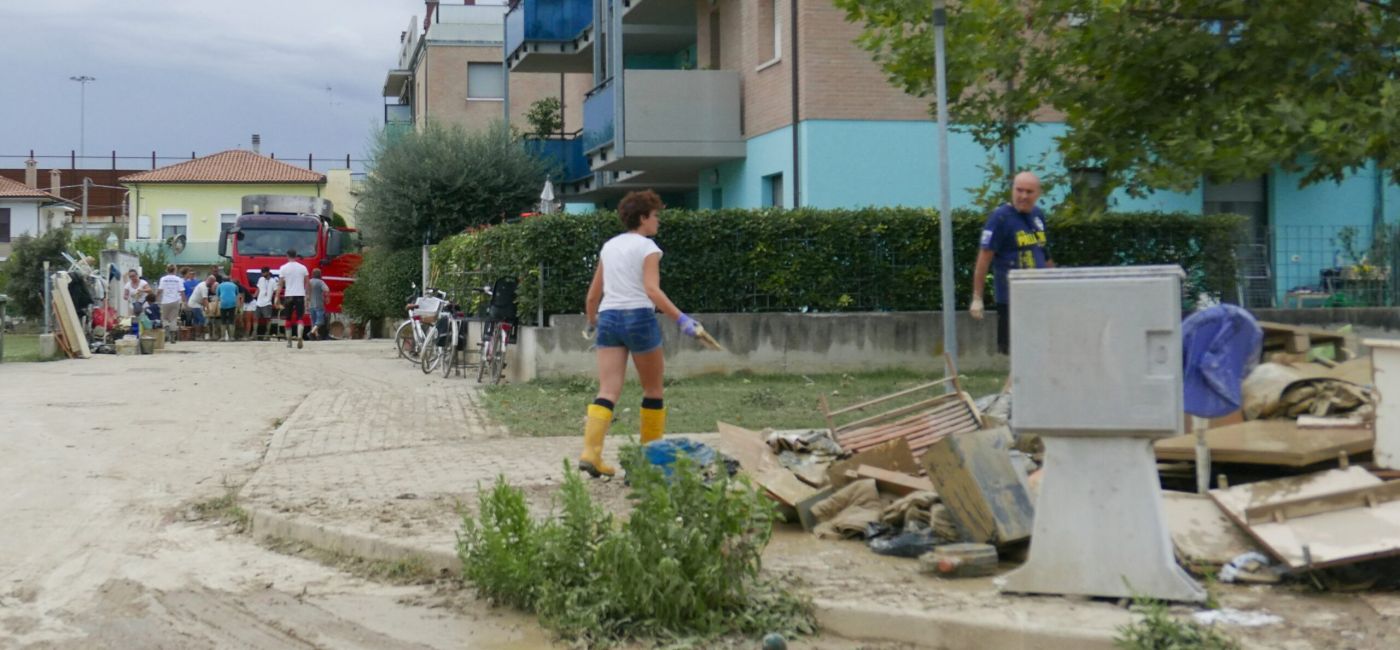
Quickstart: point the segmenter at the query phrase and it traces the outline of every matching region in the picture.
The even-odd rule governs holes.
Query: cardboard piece
[[[763,439],[760,433],[718,421],[721,451],[738,461],[746,473],[773,498],[781,504],[790,508],[812,496],[817,490],[803,482],[791,471],[781,465]]]
[[[832,463],[827,470],[828,484],[839,489],[852,480],[848,472],[853,472],[863,465],[914,475],[919,474],[924,470],[909,447],[908,441],[902,438],[896,438],[855,454],[845,460]]]
[[[1400,499],[1400,485],[1384,483],[1361,467],[1349,468],[1247,484],[1211,492],[1210,496],[1235,523],[1241,526],[1276,558],[1295,571],[1341,565],[1400,554]]]
[[[1262,550],[1245,532],[1225,515],[1212,499],[1204,495],[1183,492],[1163,491],[1163,506],[1171,538],[1178,558],[1183,565],[1215,567],[1220,566],[1245,553]]]
[[[1326,429],[1301,429],[1294,420],[1254,420],[1206,431],[1205,436],[1212,462],[1278,465],[1300,467],[1336,459],[1341,451],[1353,455],[1370,451],[1374,443],[1374,436],[1369,429],[1348,428]],[[1157,441],[1154,446],[1157,459],[1163,461],[1190,461],[1195,459],[1195,435],[1182,435]]]
[[[1026,539],[1031,535],[1034,511],[1022,474],[1015,469],[1008,453],[1013,443],[1009,430],[1003,428],[979,431],[946,437],[934,444],[924,456],[923,463],[936,490],[959,524],[974,542],[1005,544]]]
[[[878,489],[882,492],[903,496],[916,492],[935,492],[934,486],[927,477],[918,477],[867,465],[860,465],[856,471],[857,477],[875,479]]]

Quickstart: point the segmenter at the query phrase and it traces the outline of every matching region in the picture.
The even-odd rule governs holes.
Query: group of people
[[[148,320],[153,328],[162,329],[169,342],[176,342],[182,322],[192,328],[194,340],[218,340],[222,341],[264,339],[270,336],[275,322],[280,318],[287,346],[291,347],[294,338],[299,349],[307,338],[328,339],[325,306],[330,287],[322,280],[320,270],[308,271],[295,250],[287,250],[287,262],[274,272],[270,267],[263,267],[256,285],[251,288],[237,282],[215,266],[202,280],[193,268],[178,269],[170,263],[154,288],[133,268],[123,283],[123,298],[130,307],[133,318]]]
[[[653,191],[631,192],[619,203],[618,214],[625,231],[604,243],[585,302],[589,338],[595,343],[599,380],[598,394],[586,411],[583,448],[577,467],[595,478],[614,475],[615,469],[603,460],[604,443],[620,395],[629,357],[637,371],[643,392],[640,408],[640,443],[646,444],[663,437],[667,413],[663,400],[664,357],[657,311],[676,322],[680,332],[694,338],[704,333],[703,325],[678,309],[660,288],[660,261],[662,251],[652,239],[658,233],[662,201]],[[1010,352],[1010,301],[1008,278],[1010,270],[1054,267],[1048,247],[1044,215],[1037,205],[1042,190],[1038,177],[1025,171],[1014,178],[1011,201],[995,210],[984,225],[974,271],[970,311],[973,319],[984,319],[985,276],[992,271],[998,319],[998,348],[1004,355]]]

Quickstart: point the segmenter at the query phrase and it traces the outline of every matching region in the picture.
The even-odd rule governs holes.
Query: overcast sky
[[[83,75],[97,78],[86,85],[85,150],[89,156],[129,155],[202,155],[248,145],[251,133],[261,134],[263,152],[286,158],[366,156],[372,129],[383,122],[381,91],[387,71],[396,64],[400,35],[413,16],[424,16],[423,0],[0,0],[0,39],[6,55],[0,73],[0,154],[63,154],[79,148],[80,84],[68,78]],[[0,167],[21,167],[22,159],[0,158]]]

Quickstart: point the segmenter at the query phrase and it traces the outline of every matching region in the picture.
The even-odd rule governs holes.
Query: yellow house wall
[[[134,183],[129,185],[129,214],[134,215],[128,226],[128,236],[135,241],[159,241],[163,214],[172,213],[188,214],[187,242],[217,242],[220,229],[220,214],[224,212],[240,213],[242,196],[254,194],[270,194],[322,196],[322,187],[318,184],[144,184]],[[139,216],[150,216],[150,239],[138,239]]]

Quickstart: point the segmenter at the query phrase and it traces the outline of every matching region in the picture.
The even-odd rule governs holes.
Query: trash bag
[[[1239,410],[1243,404],[1242,385],[1259,358],[1263,334],[1253,316],[1238,306],[1225,304],[1214,306],[1192,315],[1182,323],[1185,411],[1195,416],[1208,418],[1221,417]]]
[[[911,531],[906,531],[894,536],[884,536],[871,539],[867,543],[871,550],[877,554],[897,557],[916,558],[926,553],[932,552],[939,542],[930,528]]]
[[[645,457],[649,463],[660,467],[668,478],[672,473],[674,464],[680,456],[687,456],[697,468],[702,470],[715,464],[718,456],[717,452],[712,448],[704,444],[685,438],[667,438],[647,444],[644,448]]]

